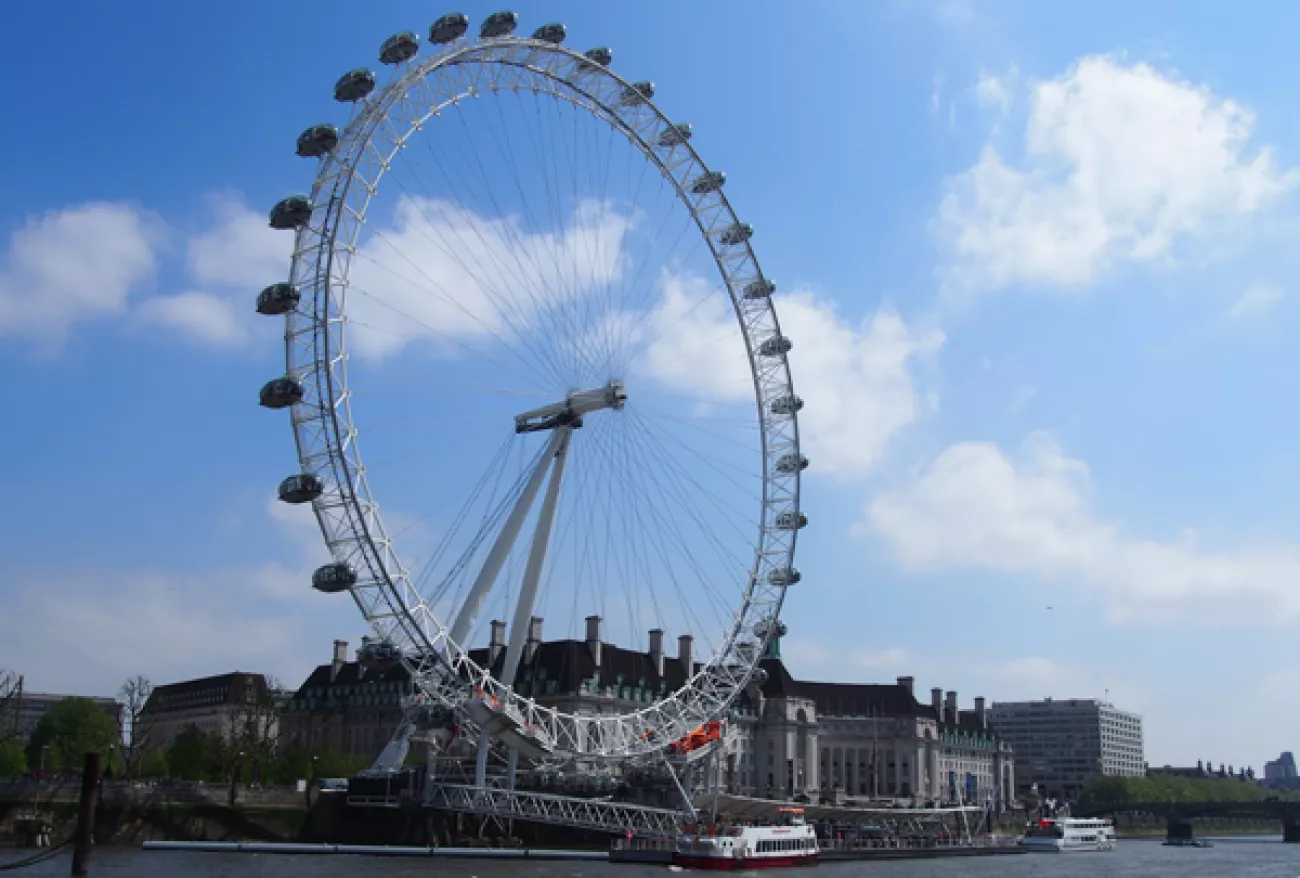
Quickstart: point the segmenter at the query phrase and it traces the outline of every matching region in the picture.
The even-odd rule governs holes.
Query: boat
[[[1115,846],[1115,834],[1112,820],[1105,819],[1057,818],[1039,820],[1030,824],[1025,835],[1019,842],[1020,847],[1032,852],[1110,851]]]
[[[814,828],[806,824],[803,808],[780,808],[777,821],[764,825],[730,825],[687,826],[684,834],[678,837],[674,859],[674,864],[682,868],[731,870],[812,865],[818,863],[819,847]]]

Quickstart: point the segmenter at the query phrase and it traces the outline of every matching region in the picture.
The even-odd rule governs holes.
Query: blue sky
[[[791,356],[809,454],[800,583],[788,598],[786,656],[797,675],[875,681],[906,673],[969,698],[1106,697],[1146,716],[1149,762],[1256,764],[1298,744],[1300,671],[1287,650],[1300,613],[1295,412],[1289,403],[1294,345],[1300,130],[1288,85],[1299,72],[1291,45],[1300,12],[1285,4],[1052,4],[893,1],[876,4],[713,4],[704,8],[559,3],[543,17],[566,22],[573,46],[612,45],[620,74],[655,80],[657,104],[695,127],[695,146],[727,174],[730,199],[756,230],[755,251],[782,291],[776,306],[797,345]],[[340,72],[370,62],[382,37],[407,28],[423,31],[437,11],[396,1],[363,18],[348,3],[196,5],[149,3],[23,9],[0,37],[3,56],[33,78],[7,101],[11,127],[0,172],[0,390],[10,417],[5,434],[0,665],[26,673],[35,689],[107,692],[136,671],[162,681],[241,668],[295,681],[327,656],[331,640],[362,633],[355,608],[310,592],[305,578],[326,556],[310,521],[272,500],[275,483],[296,464],[286,418],[255,406],[255,389],[284,367],[280,328],[251,313],[255,291],[287,269],[288,241],[263,228],[270,204],[309,186],[312,170],[292,149],[303,126],[344,116],[329,91]],[[475,22],[492,9],[466,4]]]

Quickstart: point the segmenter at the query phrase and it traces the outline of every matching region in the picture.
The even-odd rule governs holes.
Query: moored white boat
[[[1107,819],[1058,818],[1041,820],[1030,824],[1025,835],[1019,842],[1020,846],[1028,851],[1043,852],[1106,851],[1114,849],[1115,837],[1113,823]]]
[[[801,808],[787,808],[780,811],[781,817],[776,823],[767,825],[735,826],[719,825],[690,828],[678,838],[674,862],[683,868],[731,870],[816,864],[819,848],[814,828],[806,824]]]

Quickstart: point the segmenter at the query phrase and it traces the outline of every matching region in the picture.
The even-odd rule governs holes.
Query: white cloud
[[[1229,317],[1236,319],[1265,312],[1284,298],[1285,292],[1277,285],[1265,283],[1257,283],[1250,286],[1246,291],[1233,305],[1229,310]]]
[[[121,204],[93,202],[50,212],[31,220],[11,235],[6,256],[0,266],[0,335],[28,338],[48,347],[58,347],[72,325],[123,312],[130,296],[151,278],[155,269],[153,221],[135,208]]]
[[[978,103],[982,106],[996,108],[1003,112],[1007,111],[1010,107],[1012,102],[1012,93],[1011,89],[1017,77],[1017,72],[1014,66],[1004,78],[985,72],[981,74],[976,86],[976,95]]]
[[[247,339],[247,332],[236,314],[231,300],[202,292],[187,292],[176,295],[152,297],[141,302],[136,309],[136,315],[142,322],[174,330],[218,346],[238,345]]]
[[[1255,117],[1247,108],[1143,64],[1125,65],[1111,56],[1084,57],[1057,79],[1035,83],[1031,90],[1023,164],[1007,163],[990,142],[974,167],[952,179],[934,223],[947,251],[946,289],[960,293],[1024,284],[1068,286],[1086,284],[1113,264],[1168,258],[1179,235],[1203,237],[1252,215],[1300,181],[1297,170],[1279,171],[1267,146],[1247,154]],[[979,90],[993,97],[997,90],[990,83]]]
[[[241,293],[243,299],[249,299],[265,285],[288,279],[294,237],[291,233],[270,228],[266,215],[251,210],[237,197],[226,193],[212,197],[211,201],[215,222],[208,230],[192,238],[187,245],[186,261],[191,283],[204,288],[220,288]]]
[[[849,655],[850,664],[862,670],[885,671],[904,671],[914,664],[914,660],[908,651],[898,647],[893,647],[880,650],[856,649],[851,651]]]
[[[403,197],[396,202],[390,225],[373,233],[353,261],[348,306],[356,351],[365,356],[380,357],[396,353],[417,338],[442,343],[494,336],[503,338],[536,330],[544,335],[549,320],[574,318],[576,309],[565,311],[569,303],[619,279],[622,270],[624,240],[632,219],[596,202],[581,202],[565,229],[547,233],[528,233],[514,217],[489,218],[442,199]]]
[[[837,306],[806,291],[780,295],[777,308],[783,334],[792,339],[791,370],[796,391],[806,402],[800,417],[801,440],[814,465],[811,471],[850,477],[865,475],[877,466],[892,439],[919,418],[921,402],[911,375],[914,362],[934,355],[944,343],[943,332],[910,328],[897,313],[885,308],[855,324],[840,317]],[[720,292],[710,296],[707,283],[691,278],[665,277],[661,305],[640,323],[655,338],[633,369],[651,375],[661,383],[712,401],[739,402],[753,400],[752,380],[740,348],[739,330],[727,299]]]
[[[1290,620],[1300,617],[1300,552],[1293,547],[1250,547],[1227,552],[1203,549],[1186,536],[1168,543],[1139,537],[1102,518],[1093,501],[1089,469],[1084,462],[1067,457],[1050,435],[1036,434],[1027,442],[1020,460],[1010,460],[992,443],[963,442],[951,446],[896,490],[874,497],[866,507],[866,526],[889,545],[902,565],[917,570],[964,567],[1019,574],[1098,591],[1116,619],[1177,617]]]

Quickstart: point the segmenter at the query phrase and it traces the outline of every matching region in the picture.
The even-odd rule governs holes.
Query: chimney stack
[[[347,662],[348,642],[344,640],[335,640],[334,643],[330,679],[332,683],[337,677],[343,666]]]
[[[959,723],[958,694],[956,691],[950,690],[946,692],[945,707],[948,719],[951,723],[955,724]]]
[[[649,633],[649,655],[657,676],[662,678],[664,673],[664,660],[663,643],[664,631],[661,629],[652,629]]]
[[[493,667],[504,652],[506,644],[505,637],[506,625],[504,621],[498,620],[492,620],[490,624],[490,638],[488,662],[489,669]]]
[[[532,662],[542,638],[542,628],[543,618],[534,616],[530,618],[525,647],[523,661],[528,662]]]
[[[596,615],[586,617],[586,641],[596,667],[601,667],[602,651],[602,644],[601,617]]]
[[[987,729],[989,726],[989,721],[985,698],[981,696],[977,696],[974,700],[974,708],[980,723],[983,728]]]
[[[939,687],[933,687],[931,690],[931,705],[935,712],[940,723],[944,723],[944,711],[942,701],[943,690]]]
[[[914,678],[911,676],[899,676],[897,679],[897,684],[905,688],[909,695],[914,695]]]
[[[693,648],[693,636],[689,634],[684,634],[679,636],[678,640],[679,644],[678,655],[682,665],[688,678],[694,674]]]

